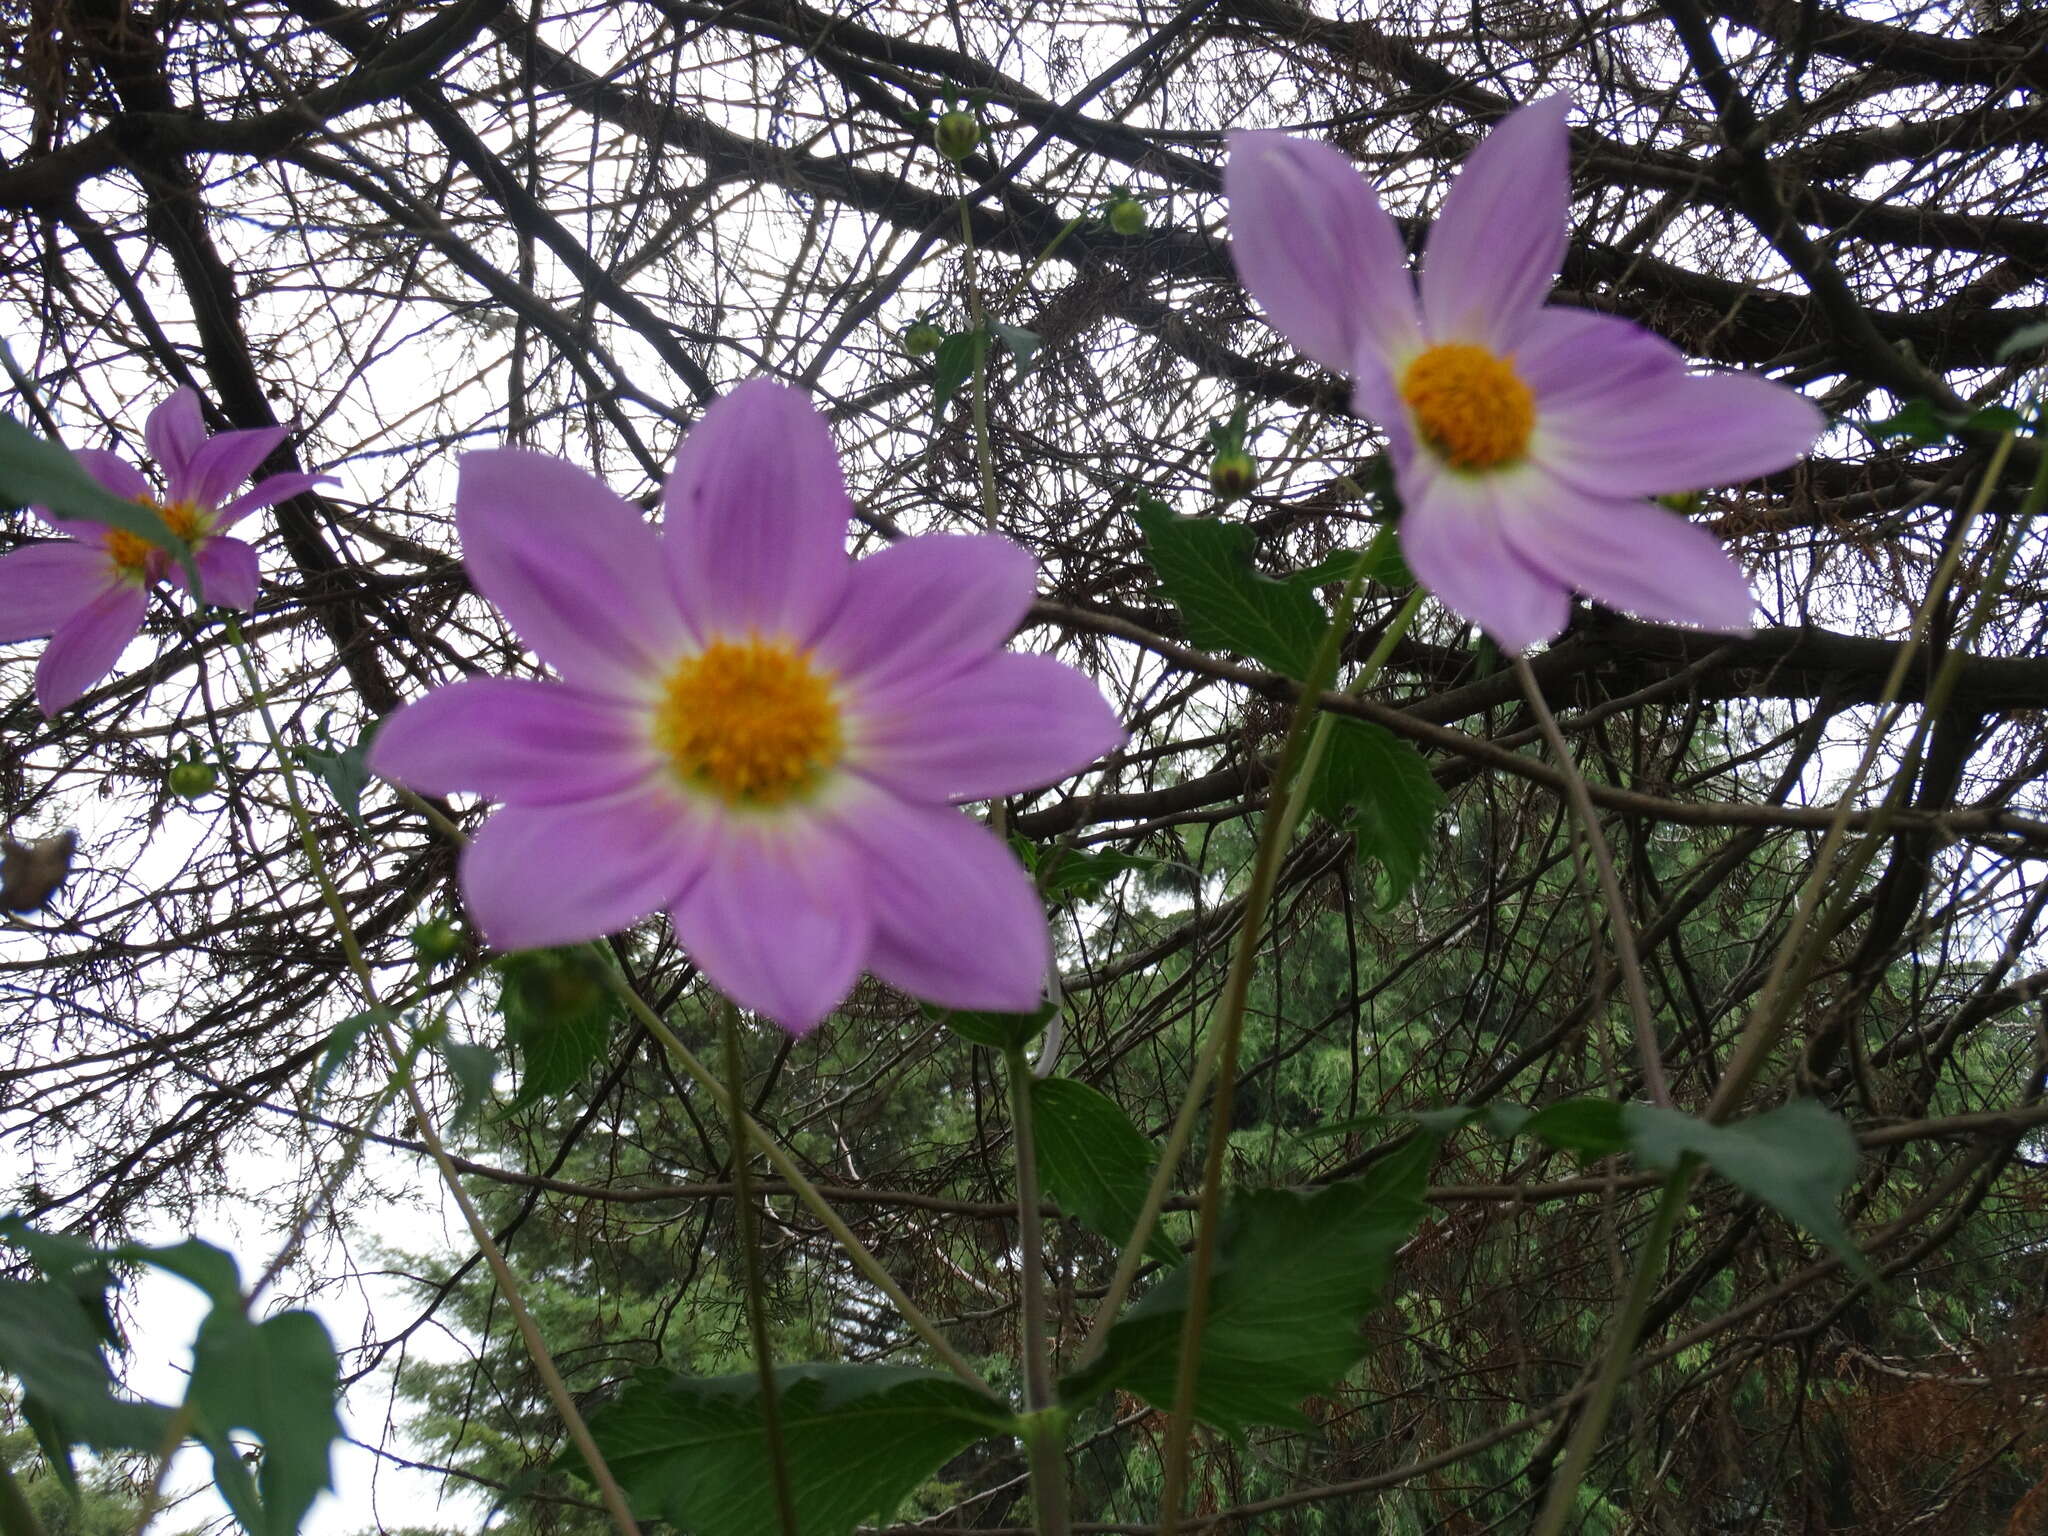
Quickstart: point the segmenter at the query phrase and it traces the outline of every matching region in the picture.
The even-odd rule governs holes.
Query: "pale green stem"
[[[752,1150],[748,1133],[748,1117],[743,1113],[729,1113],[735,1199],[735,1238],[742,1258],[747,1316],[760,1390],[764,1438],[769,1458],[778,1516],[783,1536],[800,1536],[783,1430],[766,1314],[751,1175]],[[730,1111],[744,1101],[745,1080],[737,1007],[728,999],[719,1000]]]
[[[1030,1070],[1020,1046],[1010,1046],[1003,1051],[1010,1096],[1017,1178],[1020,1252],[1021,1362],[1031,1431],[1027,1439],[1028,1465],[1039,1536],[1067,1536],[1069,1525],[1064,1448],[1064,1417],[1045,1413],[1054,1406],[1050,1349],[1046,1335],[1046,1304],[1043,1268],[1043,1226],[1037,1173]]]
[[[964,284],[968,300],[972,329],[978,339],[974,348],[974,372],[971,404],[985,528],[993,533],[999,525],[999,494],[994,474],[987,405],[987,354],[993,339],[987,331],[979,287],[977,255],[972,236],[969,204],[962,198],[960,210],[964,263]]]

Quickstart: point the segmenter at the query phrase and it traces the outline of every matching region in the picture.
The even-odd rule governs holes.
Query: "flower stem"
[[[1045,1329],[1046,1309],[1043,1261],[1043,1228],[1037,1172],[1030,1070],[1021,1047],[1012,1045],[1003,1051],[1009,1088],[1017,1179],[1020,1253],[1021,1361],[1027,1408],[1032,1427],[1027,1442],[1030,1481],[1040,1536],[1067,1536],[1069,1526],[1064,1451],[1064,1418],[1044,1412],[1054,1406],[1050,1351]]]
[[[735,1200],[735,1233],[742,1260],[749,1331],[760,1388],[763,1433],[770,1464],[778,1516],[783,1536],[800,1536],[784,1438],[768,1328],[751,1180],[752,1149],[748,1132],[749,1120],[743,1110],[745,1080],[737,1007],[728,999],[721,998],[719,1008],[724,1047]]]

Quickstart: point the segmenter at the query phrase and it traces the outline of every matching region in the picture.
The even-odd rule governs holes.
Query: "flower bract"
[[[1366,181],[1335,147],[1266,130],[1233,133],[1225,179],[1236,268],[1272,323],[1309,357],[1354,379],[1353,408],[1385,429],[1404,511],[1400,536],[1409,567],[1440,600],[1516,653],[1555,636],[1567,623],[1572,591],[1651,618],[1721,629],[1747,629],[1754,603],[1747,579],[1710,532],[1652,504],[1648,498],[1771,473],[1800,457],[1822,426],[1818,411],[1793,391],[1754,376],[1691,373],[1678,349],[1621,318],[1545,304],[1567,248],[1569,100],[1560,94],[1510,113],[1470,155],[1429,234],[1418,281],[1410,279],[1402,236]]]
[[[150,587],[163,578],[184,587],[184,571],[161,548],[126,531],[58,519],[42,508],[32,509],[41,520],[70,538],[27,545],[0,558],[0,643],[50,636],[36,671],[37,700],[46,717],[59,713],[110,671],[141,627]],[[287,436],[285,427],[270,427],[206,434],[197,393],[180,388],[153,410],[145,423],[145,441],[163,476],[160,492],[137,467],[107,450],[77,450],[73,456],[104,489],[150,508],[191,547],[206,601],[240,609],[253,607],[260,578],[254,547],[225,533],[243,518],[333,477],[296,471],[266,477],[238,495],[232,494]]]
[[[1074,775],[1123,739],[1120,723],[1092,680],[1050,657],[1001,650],[1033,600],[1036,566],[1026,550],[999,536],[931,535],[907,538],[857,563],[844,550],[851,505],[828,427],[801,392],[756,379],[714,402],[685,440],[666,490],[661,531],[585,471],[545,454],[511,448],[472,452],[462,459],[456,513],[468,574],[558,679],[474,678],[438,688],[392,715],[376,737],[369,763],[380,775],[428,795],[470,790],[502,802],[462,855],[461,882],[469,913],[494,949],[517,950],[584,942],[663,910],[698,968],[733,1000],[798,1032],[815,1026],[863,972],[946,1007],[1023,1012],[1037,1006],[1052,955],[1045,917],[1033,886],[1005,843],[955,804],[1011,794]]]

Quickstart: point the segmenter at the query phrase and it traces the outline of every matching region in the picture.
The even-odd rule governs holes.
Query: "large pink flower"
[[[369,758],[375,772],[426,794],[473,791],[503,802],[463,854],[461,876],[467,908],[494,948],[519,949],[591,940],[662,909],[700,969],[733,999],[797,1032],[817,1025],[865,969],[907,992],[955,1008],[1024,1011],[1036,1006],[1051,957],[1046,921],[1031,883],[1000,838],[953,805],[1008,794],[1074,774],[1121,741],[1121,726],[1092,680],[1049,657],[1001,651],[1032,600],[1036,567],[1027,552],[1001,537],[935,535],[905,539],[857,564],[844,551],[851,506],[828,427],[800,392],[756,379],[712,404],[685,440],[665,492],[663,533],[583,470],[545,454],[510,448],[470,453],[462,460],[456,512],[468,574],[561,681],[477,678],[439,688],[391,716]]]
[[[1234,257],[1241,277],[1274,325],[1308,356],[1354,379],[1353,408],[1385,429],[1403,502],[1402,547],[1412,570],[1439,599],[1515,652],[1555,636],[1567,622],[1572,590],[1648,617],[1724,629],[1747,629],[1754,603],[1746,578],[1711,535],[1645,499],[1756,476],[1792,463],[1820,431],[1821,415],[1793,391],[1749,375],[1689,374],[1681,353],[1622,319],[1544,304],[1567,248],[1569,100],[1560,94],[1509,114],[1470,156],[1429,236],[1417,292],[1398,230],[1356,168],[1334,147],[1264,130],[1232,134],[1225,180]]]
[[[163,578],[185,586],[184,571],[161,548],[131,533],[58,519],[41,507],[31,509],[48,525],[75,537],[26,546],[0,558],[0,644],[51,636],[36,671],[37,698],[45,716],[54,716],[110,671],[143,622],[149,587]],[[249,544],[223,533],[243,518],[333,477],[295,472],[267,477],[231,500],[230,495],[286,437],[283,426],[206,434],[197,393],[182,387],[159,405],[145,421],[145,441],[164,475],[161,495],[137,468],[110,451],[78,450],[74,457],[107,491],[153,509],[191,547],[206,601],[242,609],[253,606],[259,582],[257,553]]]

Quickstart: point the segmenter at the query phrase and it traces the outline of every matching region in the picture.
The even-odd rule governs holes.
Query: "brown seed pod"
[[[0,835],[0,908],[13,912],[29,912],[45,905],[66,879],[77,843],[77,833],[68,829],[53,836],[25,843]]]

